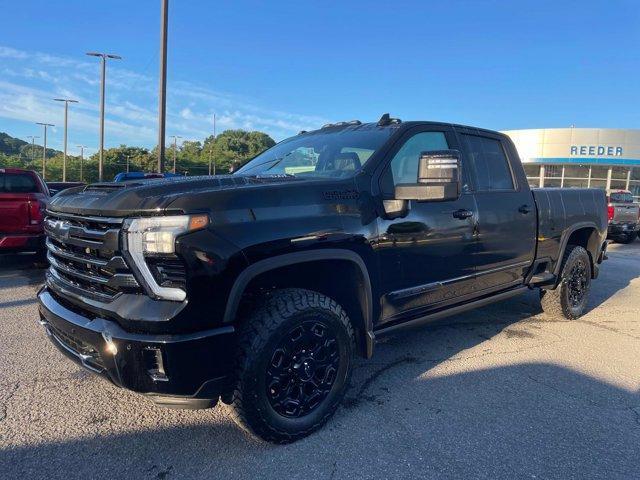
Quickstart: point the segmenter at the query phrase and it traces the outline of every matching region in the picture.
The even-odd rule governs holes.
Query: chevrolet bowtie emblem
[[[70,223],[66,221],[62,220],[54,220],[48,219],[47,223],[50,229],[55,236],[65,239],[67,239],[69,235]]]

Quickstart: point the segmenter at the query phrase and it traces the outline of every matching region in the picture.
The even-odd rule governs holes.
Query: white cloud
[[[9,47],[0,46],[0,58],[24,59],[28,57],[27,53],[22,51],[17,50]]]
[[[69,131],[83,132],[87,135],[97,134],[99,118],[99,62],[81,57],[77,59],[38,52],[28,52],[0,45],[0,58],[4,58],[0,86],[0,117],[8,120],[29,122],[42,121],[62,124],[62,106],[51,100],[56,97],[74,98],[81,102],[70,107]],[[278,140],[304,130],[315,129],[329,120],[320,116],[272,110],[256,104],[252,99],[232,93],[222,92],[183,80],[173,80],[168,87],[167,133],[180,135],[186,138],[202,138],[212,133],[212,115],[216,111],[218,132],[227,129],[257,129],[268,133]],[[106,144],[111,145],[126,143],[153,146],[156,141],[157,105],[157,78],[126,69],[123,61],[110,61],[107,68],[106,131]]]

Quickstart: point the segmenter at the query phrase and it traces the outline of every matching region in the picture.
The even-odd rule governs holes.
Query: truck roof
[[[500,132],[493,130],[460,124],[427,120],[415,120],[403,122],[397,119],[392,119],[392,122],[382,125],[378,122],[373,122],[363,123],[357,120],[339,122],[332,124],[328,124],[318,129],[307,131],[301,131],[298,135],[311,134],[316,134],[325,131],[345,131],[368,130],[380,128],[406,129],[420,125],[443,126],[457,128],[463,128],[476,130],[480,132],[483,132],[505,136]]]
[[[26,173],[35,174],[35,172],[31,170],[16,168],[0,168],[0,173],[18,174],[22,173]]]

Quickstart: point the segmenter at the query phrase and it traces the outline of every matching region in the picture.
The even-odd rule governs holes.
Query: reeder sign
[[[596,145],[572,145],[570,148],[570,155],[586,155],[609,156],[621,156],[623,152],[623,148],[620,146]]]

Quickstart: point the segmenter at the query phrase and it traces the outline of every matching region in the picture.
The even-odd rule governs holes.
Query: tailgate
[[[31,230],[29,209],[31,201],[38,201],[30,194],[22,194],[0,193],[0,234],[13,233],[25,233]]]
[[[637,204],[621,203],[613,203],[611,204],[614,208],[614,214],[613,218],[612,223],[634,223],[634,224],[638,221],[639,207]]]

